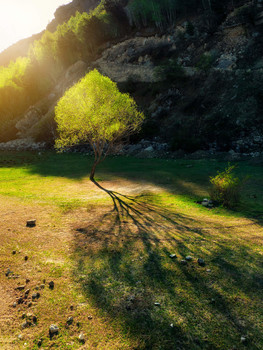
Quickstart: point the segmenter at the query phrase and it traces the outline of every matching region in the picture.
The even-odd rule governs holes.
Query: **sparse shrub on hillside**
[[[198,62],[197,63],[196,67],[201,70],[205,71],[205,72],[211,69],[212,66],[215,61],[215,57],[212,53],[208,52],[202,54]]]
[[[166,81],[168,81],[172,83],[175,79],[179,79],[184,77],[185,73],[183,68],[178,62],[176,59],[170,59],[165,61],[161,64],[155,68],[154,73],[157,78],[161,78],[161,80]]]
[[[234,165],[229,165],[224,171],[220,172],[214,177],[209,178],[212,185],[210,192],[210,196],[212,200],[217,202],[223,204],[224,207],[228,208],[232,208],[236,206],[240,202],[241,192],[244,181],[242,181],[237,177],[235,175],[233,171],[237,167]]]

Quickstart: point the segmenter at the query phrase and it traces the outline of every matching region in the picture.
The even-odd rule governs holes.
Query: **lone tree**
[[[96,167],[107,155],[113,148],[120,144],[123,139],[139,129],[144,118],[144,114],[138,111],[136,103],[128,94],[124,94],[119,91],[116,84],[107,77],[100,74],[96,69],[87,74],[84,78],[66,92],[64,96],[60,99],[55,109],[55,120],[57,124],[58,137],[56,140],[56,149],[63,150],[63,148],[85,142],[90,144],[94,152],[94,161],[90,175],[90,179],[94,181]]]

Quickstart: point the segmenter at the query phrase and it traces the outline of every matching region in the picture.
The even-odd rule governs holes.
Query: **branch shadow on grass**
[[[93,219],[85,225],[75,227],[75,258],[77,262],[74,276],[80,276],[79,281],[87,298],[108,317],[122,327],[123,335],[131,338],[134,345],[133,349],[217,349],[224,349],[239,343],[242,334],[253,334],[254,343],[250,343],[250,349],[257,349],[257,342],[260,337],[260,329],[249,321],[249,314],[238,315],[236,304],[232,302],[232,295],[241,291],[248,299],[254,300],[261,293],[262,286],[258,279],[260,264],[260,256],[255,256],[255,252],[244,246],[230,248],[226,244],[213,243],[214,236],[203,227],[203,223],[174,211],[145,202],[139,197],[134,197],[108,190],[95,182],[93,183],[111,197],[113,204],[113,210],[106,209],[99,218]],[[257,261],[254,274],[235,262],[231,253],[244,254],[244,248],[246,254]],[[202,257],[218,270],[216,278],[195,262],[197,257]],[[182,265],[179,261],[191,252],[195,261]],[[178,256],[175,260],[169,256],[174,253]],[[228,285],[229,291],[222,291]],[[224,275],[219,271],[223,267]],[[221,283],[222,292],[219,287]]]

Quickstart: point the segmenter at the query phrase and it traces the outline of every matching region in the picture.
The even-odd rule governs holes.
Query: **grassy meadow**
[[[99,165],[96,176],[97,185],[89,181],[89,172],[92,162],[92,157],[77,154],[31,153],[0,153],[0,207],[1,211],[0,234],[0,284],[2,312],[0,316],[0,349],[135,349],[139,350],[204,349],[263,349],[263,253],[262,249],[263,233],[263,165],[246,162],[238,162],[237,173],[240,178],[249,176],[242,193],[242,203],[234,210],[228,210],[221,207],[207,209],[196,203],[208,195],[210,177],[225,169],[227,163],[216,159],[204,160],[184,160],[138,159],[126,157],[111,157]],[[13,307],[14,302],[25,293],[14,289],[26,284],[30,294],[23,303]],[[51,324],[59,325],[59,334],[50,339],[48,331]],[[38,321],[23,329],[21,325],[26,320],[31,320],[33,314]],[[36,228],[26,228],[26,219],[37,219]],[[31,301],[34,291],[40,291],[40,299]],[[6,278],[5,273],[9,267],[15,273]],[[54,291],[47,287],[50,280],[55,282]],[[78,339],[80,332],[86,336],[84,344]],[[206,266],[201,266],[196,262],[199,258],[204,260]],[[69,325],[66,320],[73,316],[73,323]],[[181,263],[188,256],[192,257],[187,263]]]

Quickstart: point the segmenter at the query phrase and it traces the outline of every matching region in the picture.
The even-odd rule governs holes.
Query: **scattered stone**
[[[241,336],[241,340],[240,338],[241,342],[241,343],[245,343],[247,340],[245,336]]]
[[[28,327],[29,327],[29,325],[28,321],[26,321],[21,325],[22,329],[24,329]]]
[[[85,342],[85,337],[84,333],[80,333],[78,339],[79,337],[79,341],[83,343]]]
[[[30,289],[28,289],[25,291],[25,295],[28,295],[30,293]]]
[[[199,266],[204,267],[205,265],[205,261],[203,259],[199,258],[198,257],[198,262]]]
[[[67,319],[67,324],[70,325],[73,323],[73,317],[72,316]]]
[[[88,316],[88,319],[91,320],[93,319],[93,316]]]
[[[177,258],[176,254],[170,254],[170,258],[173,259]]]
[[[52,324],[49,328],[49,333],[50,337],[59,333],[59,327],[56,325]]]
[[[19,340],[23,340],[23,335],[21,334],[19,334],[18,337]]]
[[[24,303],[24,299],[21,297],[20,296],[17,300],[18,305],[19,304],[23,304]]]
[[[39,290],[40,289],[38,285],[37,287],[36,285],[35,290]]]
[[[209,269],[205,270],[209,273],[211,272],[211,269]]]
[[[36,225],[36,219],[30,219],[32,220],[28,220],[26,226],[27,227],[35,227]]]
[[[19,286],[14,289],[16,290],[21,291],[25,289],[25,286],[23,285],[21,286]]]
[[[155,302],[154,305],[156,306],[160,306],[162,305],[158,302]]]
[[[24,259],[26,262],[28,260],[28,256],[25,256]]]
[[[194,259],[190,256],[186,256],[185,260],[190,262],[191,261]]]
[[[15,301],[13,304],[13,308],[16,308],[17,304]]]
[[[54,288],[54,282],[52,281],[50,282],[49,283],[49,287],[52,291]]]
[[[32,294],[32,300],[38,299],[40,297],[40,293],[39,292],[37,293]]]
[[[181,260],[180,264],[181,263],[183,265],[187,265],[187,261],[185,260]]]
[[[13,249],[12,254],[15,255],[16,253],[15,249],[14,251]]]
[[[45,288],[45,284],[41,284],[40,287],[40,289],[44,289]]]
[[[174,328],[174,324],[172,322],[170,325],[171,328]]]

